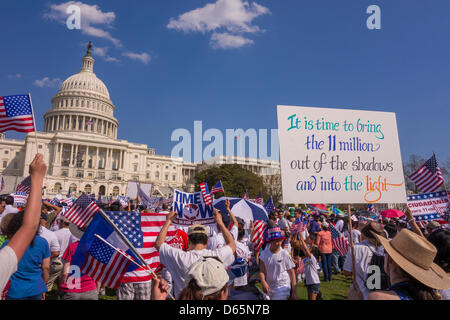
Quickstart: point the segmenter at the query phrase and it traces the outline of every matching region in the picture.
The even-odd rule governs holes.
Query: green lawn
[[[323,300],[347,300],[348,289],[351,283],[351,278],[347,278],[341,274],[333,275],[333,280],[330,282],[321,282],[320,287],[321,293],[322,291]],[[304,283],[297,284],[297,292],[299,299],[303,300],[307,300],[307,291]]]
[[[321,282],[320,287],[320,291],[322,292],[322,296],[323,300],[347,300],[348,289],[351,283],[351,278],[346,278],[342,273],[337,275],[333,275],[333,280],[330,282]],[[308,298],[307,291],[304,283],[297,283],[297,293],[299,300],[307,300]],[[261,286],[258,282],[257,286],[261,289]]]

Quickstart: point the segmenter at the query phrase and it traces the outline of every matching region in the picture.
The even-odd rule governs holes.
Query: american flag
[[[14,199],[14,206],[16,207],[20,207],[26,203],[27,202],[28,194],[24,192],[15,192],[17,193],[13,193],[12,195]]]
[[[202,193],[204,201],[207,206],[211,205],[213,203],[211,195],[209,192],[209,190],[206,182],[200,184],[201,193]]]
[[[24,179],[21,183],[18,184],[16,188],[16,192],[23,192],[29,194],[31,190],[31,178],[29,175],[28,177]]]
[[[331,223],[330,226],[330,230],[332,238],[332,243],[334,248],[338,251],[341,256],[345,256],[347,254],[349,247],[350,249],[350,244],[348,240],[344,237],[344,235],[337,230]]]
[[[221,181],[220,181],[212,188],[211,192],[212,194],[220,192],[221,192],[225,193],[224,192],[223,186]]]
[[[93,125],[95,122],[92,120],[88,120],[90,121],[86,121],[85,125],[88,126]]]
[[[428,160],[414,173],[409,177],[416,185],[417,187],[425,193],[434,192],[436,191],[443,185],[444,181],[440,168],[439,169],[435,155],[435,154]]]
[[[248,192],[246,191],[243,197],[244,200],[248,200],[249,199],[248,194]]]
[[[267,227],[267,223],[265,221],[261,220],[258,220],[254,221],[254,228],[253,233],[250,240],[252,243],[255,252],[257,252],[262,246],[264,242],[264,231],[265,231]]]
[[[268,214],[269,214],[275,209],[272,196],[271,196],[268,201],[264,204],[264,208],[265,208]]]
[[[67,219],[76,225],[80,228],[84,228],[91,219],[100,209],[95,202],[90,199],[87,195],[83,193],[73,204],[70,208],[64,215]]]
[[[109,288],[117,289],[117,288],[131,261],[124,256],[119,252],[110,246],[99,239],[95,237],[88,252],[86,261],[81,268],[81,272],[85,274]]]
[[[121,212],[120,212],[105,212],[119,229],[130,241],[149,266],[156,273],[160,265],[159,254],[154,245],[157,237],[166,220],[166,214],[152,213]],[[137,270],[126,273],[121,282],[138,282],[151,280],[154,277],[142,268],[138,268]],[[171,225],[167,234],[167,238],[175,236],[176,232],[175,226]]]
[[[59,200],[60,203],[65,204],[69,207],[73,205],[73,200],[70,196],[69,198],[67,198]]]
[[[261,193],[260,191],[257,197],[254,202],[258,204],[263,205],[263,199]]]
[[[5,132],[11,130],[19,132],[34,132],[35,130],[32,107],[31,106],[31,100],[29,95],[13,95],[11,96],[6,96],[0,97],[0,132]]]

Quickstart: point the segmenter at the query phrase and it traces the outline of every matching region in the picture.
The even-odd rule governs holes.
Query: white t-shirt
[[[367,240],[365,240],[360,243],[354,246],[356,277],[357,282],[365,300],[371,291],[366,287],[367,273],[367,268],[373,256],[374,252],[378,255],[384,255],[384,248],[381,246],[377,248]],[[346,256],[343,269],[348,272],[352,272],[352,257],[351,250],[349,250]]]
[[[355,229],[353,229],[352,231],[353,239],[353,243],[356,244],[354,245],[359,244],[359,239],[361,235],[361,232],[359,230]],[[350,234],[347,229],[343,234],[346,239],[350,242]]]
[[[55,235],[58,240],[60,247],[60,253],[59,257],[63,257],[62,256],[70,243],[71,244],[70,240],[72,235],[69,229],[70,228],[63,228],[54,232]]]
[[[216,233],[214,230],[214,236],[210,237],[208,242],[207,249],[212,250],[219,249],[227,245],[226,244],[226,243],[222,233]],[[233,225],[230,231],[236,243],[237,240],[238,234],[238,227]]]
[[[8,282],[10,278],[17,270],[18,260],[17,262],[17,257],[14,251],[10,246],[6,245],[5,247],[0,250],[0,262],[1,260],[0,269],[0,294]]]
[[[320,284],[319,271],[319,265],[315,257],[316,256],[311,255],[311,258],[307,258],[303,261],[305,268],[305,273],[306,285],[316,284]]]
[[[45,239],[46,239],[49,245],[50,251],[50,252],[54,252],[61,251],[60,245],[58,239],[55,234],[55,233],[42,226],[41,226],[39,231],[39,235]]]
[[[251,253],[247,245],[242,242],[238,241],[236,241],[236,255],[244,260],[247,264],[248,266],[248,263],[251,257]],[[234,286],[243,286],[247,285],[248,281],[247,280],[248,276],[248,272],[247,274],[240,277],[234,279]]]
[[[342,231],[344,225],[344,221],[341,219],[340,219],[336,222],[335,227],[339,232],[343,232]]]
[[[281,249],[276,253],[272,253],[270,250],[270,244],[265,249],[260,256],[260,260],[263,261],[266,271],[266,275],[265,273],[267,283],[271,291],[278,288],[286,287],[290,287],[290,279],[289,275],[288,270],[295,268],[295,265],[291,258],[286,250]]]
[[[163,243],[159,250],[159,254],[160,262],[166,266],[173,278],[174,290],[175,299],[186,285],[185,280],[185,275],[190,266],[204,256],[217,256],[223,263],[225,268],[228,268],[234,261],[234,255],[232,250],[228,245],[215,250],[207,250],[209,249],[185,251],[172,247],[165,243]]]
[[[15,207],[11,205],[6,205],[4,210],[3,212],[3,216],[4,216],[10,213],[17,213],[19,212],[18,208]]]

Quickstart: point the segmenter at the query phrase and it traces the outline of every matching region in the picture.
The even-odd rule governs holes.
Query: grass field
[[[348,289],[351,283],[351,278],[346,278],[341,274],[333,275],[333,280],[330,282],[321,282],[320,288],[324,300],[347,300],[347,295]],[[298,283],[297,286],[297,293],[300,300],[307,300],[307,291],[304,283]],[[99,300],[116,300],[115,291],[108,288],[106,290],[106,295],[99,297]],[[56,291],[56,285],[53,290],[47,294],[47,300],[58,300],[59,298]],[[258,284],[259,288],[262,287]]]

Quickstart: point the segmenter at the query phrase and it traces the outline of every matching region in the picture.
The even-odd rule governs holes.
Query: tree
[[[413,191],[414,193],[418,193],[419,191],[414,183],[409,177],[412,174],[421,166],[425,163],[426,160],[422,157],[416,154],[411,154],[408,160],[403,166],[405,185],[406,189],[409,190]]]
[[[246,191],[248,192],[249,198],[256,198],[259,192],[261,191],[264,200],[267,200],[270,195],[267,191],[267,189],[264,185],[263,178],[260,176],[244,168],[237,164],[224,164],[217,167],[216,166],[200,171],[195,175],[196,191],[200,191],[199,184],[206,181],[210,190],[220,180],[222,183],[227,197],[237,197],[242,198]],[[221,193],[216,194],[219,196],[224,195]]]

